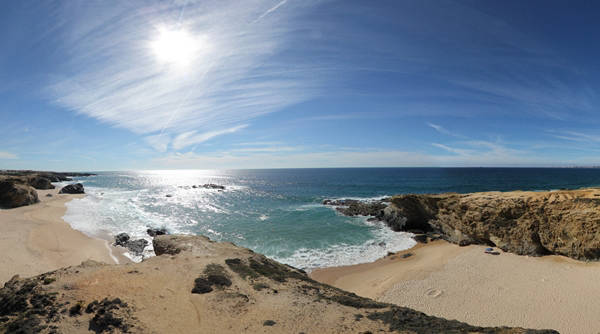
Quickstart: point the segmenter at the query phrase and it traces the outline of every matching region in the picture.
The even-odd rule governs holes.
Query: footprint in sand
[[[443,290],[435,289],[431,288],[427,290],[426,289],[425,295],[432,298],[437,298],[443,294]]]

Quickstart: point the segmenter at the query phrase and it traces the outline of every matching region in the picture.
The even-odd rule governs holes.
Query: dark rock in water
[[[168,194],[164,197],[168,197],[169,198],[173,196],[170,194]]]
[[[127,248],[134,253],[134,254],[139,256],[143,254],[143,251],[145,248],[149,243],[147,240],[143,239],[140,239],[136,240],[127,242],[126,248]]]
[[[225,188],[225,186],[215,184],[209,183],[211,184],[205,184],[197,186],[193,186],[193,188],[198,188],[213,189],[224,190]]]
[[[16,183],[12,181],[0,181],[0,208],[13,208],[33,204],[39,202],[38,195],[34,188],[28,185]]]
[[[145,248],[149,243],[148,241],[144,239],[130,240],[130,236],[126,233],[119,233],[115,238],[115,245],[124,247],[128,249],[136,255],[138,256],[142,255]]]
[[[34,176],[29,178],[29,184],[36,189],[43,189],[41,190],[53,189],[56,187],[50,183],[52,182],[47,178],[39,176]]]
[[[129,242],[130,238],[130,236],[126,233],[121,233],[115,236],[115,245],[126,247],[127,242]]]
[[[381,201],[362,201],[350,199],[333,200],[327,199],[322,202],[325,205],[337,206],[336,210],[341,213],[348,216],[372,216],[376,218],[376,220],[383,215],[383,211],[387,206],[387,204]]]
[[[81,183],[77,183],[75,184],[71,184],[64,187],[58,192],[61,194],[84,194],[84,188],[82,184]]]
[[[166,228],[148,228],[147,230],[147,234],[150,236],[154,237],[158,235],[164,235],[168,234]]]

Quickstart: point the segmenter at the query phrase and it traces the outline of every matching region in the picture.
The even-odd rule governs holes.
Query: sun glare
[[[151,48],[159,62],[181,66],[189,65],[196,57],[200,48],[200,41],[185,30],[181,29],[174,29],[160,28],[157,38],[151,43]]]

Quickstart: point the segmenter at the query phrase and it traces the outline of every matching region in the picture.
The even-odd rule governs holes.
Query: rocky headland
[[[90,176],[95,174],[85,173],[66,173],[35,171],[26,171],[6,170],[0,172],[0,208],[13,208],[38,203],[39,199],[36,190],[46,190],[56,188],[51,182],[72,181],[70,177],[79,176]],[[69,185],[61,189],[60,193],[80,194],[84,193],[83,185],[78,184]]]
[[[335,200],[326,200],[322,204],[335,206],[341,214],[370,216],[385,223],[395,231],[407,231],[415,233],[417,241],[426,241],[431,238],[442,238],[450,242],[461,245],[480,244],[498,247],[504,251],[524,255],[537,256],[553,254],[565,256],[580,260],[600,260],[600,189],[590,188],[586,189],[537,192],[514,191],[510,192],[488,192],[464,194],[451,193],[439,194],[414,194],[400,195],[377,201]]]
[[[407,308],[368,299],[312,280],[302,271],[282,264],[230,243],[218,243],[201,236],[157,235],[153,243],[157,256],[141,262],[122,265],[108,265],[92,261],[29,278],[14,277],[0,289],[0,333],[193,333],[264,333],[372,333],[381,331],[401,333],[558,333],[551,330],[528,330],[520,328],[471,326],[462,322],[435,317]]]

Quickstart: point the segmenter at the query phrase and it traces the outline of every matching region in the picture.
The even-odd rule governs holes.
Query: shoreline
[[[80,198],[85,195],[58,194],[60,187],[49,190],[36,190],[40,199],[39,203],[11,209],[0,210],[0,255],[0,283],[4,283],[16,275],[23,277],[29,277],[64,267],[76,265],[89,259],[110,264],[125,263],[130,262],[119,249],[110,245],[110,241],[91,237],[78,230],[73,229],[63,218],[67,209],[65,204],[75,198]],[[49,193],[53,197],[46,197]]]
[[[595,297],[600,294],[600,262],[581,262],[564,256],[551,255],[540,257],[521,256],[500,251],[500,255],[490,255],[483,252],[487,246],[473,245],[462,247],[440,240],[420,245],[370,263],[347,266],[317,269],[310,272],[310,278],[378,301],[396,304],[440,317],[462,321],[481,326],[518,326],[528,328],[553,328],[565,333],[595,333],[600,331],[600,321],[597,317],[600,307]],[[539,305],[545,305],[542,313]],[[404,258],[404,254],[413,254]]]

